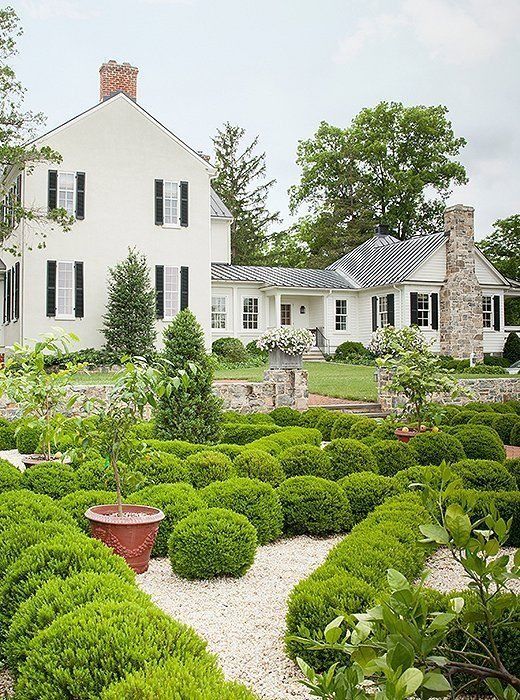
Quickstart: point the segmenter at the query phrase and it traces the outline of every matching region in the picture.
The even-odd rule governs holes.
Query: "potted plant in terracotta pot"
[[[41,453],[24,455],[23,460],[26,467],[45,461],[59,460],[64,457],[60,454],[53,454],[53,448],[62,433],[68,420],[66,414],[71,411],[80,398],[79,394],[71,393],[70,386],[74,378],[86,365],[74,362],[66,362],[64,366],[60,366],[59,358],[70,353],[71,342],[79,340],[73,333],[54,332],[43,335],[39,341],[22,345],[16,344],[9,348],[8,358],[0,370],[0,393],[5,395],[13,402],[17,404],[20,417],[24,419],[23,426],[36,428],[40,433],[40,441]],[[54,363],[55,369],[49,366]]]
[[[408,346],[399,343],[399,331],[392,330],[396,337],[392,340],[392,332],[384,328],[389,339],[390,352],[376,361],[379,368],[386,371],[387,377],[385,388],[396,395],[397,399],[402,404],[400,416],[405,424],[395,430],[395,434],[400,441],[407,442],[417,434],[431,429],[438,430],[436,426],[432,427],[432,407],[433,395],[438,392],[448,393],[454,398],[461,393],[451,370],[442,367],[439,357],[431,352],[425,341],[414,341],[409,328],[407,336],[411,341]]]
[[[143,418],[147,407],[155,408],[158,398],[188,384],[189,380],[187,373],[181,370],[174,376],[169,376],[161,367],[148,364],[143,358],[123,359],[122,367],[114,376],[114,382],[107,391],[105,398],[93,400],[89,407],[90,419],[83,422],[83,433],[80,437],[82,449],[95,449],[105,461],[106,467],[113,472],[116,490],[116,503],[93,506],[84,514],[90,522],[92,536],[101,540],[126,560],[138,574],[147,570],[151,552],[163,514],[159,509],[143,505],[131,505],[123,503],[121,483],[120,460],[139,457],[147,450],[145,442],[136,438],[133,429],[136,423]]]
[[[269,352],[269,369],[298,369],[302,367],[302,358],[304,353],[311,348],[314,342],[314,338],[311,332],[306,329],[298,329],[286,326],[268,330],[257,340],[257,346],[260,350]]]

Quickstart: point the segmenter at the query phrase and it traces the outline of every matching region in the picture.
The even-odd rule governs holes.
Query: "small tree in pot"
[[[56,358],[56,366],[60,357],[69,353],[71,343],[79,339],[72,333],[53,332],[43,335],[42,339],[30,344],[16,344],[12,346],[6,363],[0,370],[0,393],[5,395],[12,401],[17,403],[25,426],[37,428],[41,434],[40,442],[42,454],[28,455],[24,461],[27,467],[41,461],[48,461],[62,456],[52,454],[53,447],[63,431],[68,418],[63,412],[70,411],[80,398],[78,394],[70,393],[70,384],[79,371],[85,368],[83,363],[67,362],[64,367],[54,370],[48,369],[49,358]]]
[[[105,399],[96,399],[88,406],[91,419],[84,421],[80,444],[81,449],[95,449],[105,460],[106,467],[111,469],[115,480],[117,500],[116,504],[94,506],[87,511],[86,516],[90,521],[93,536],[103,541],[117,553],[121,555],[136,572],[141,573],[147,569],[150,555],[160,522],[165,516],[160,510],[146,506],[123,504],[121,484],[120,461],[130,458],[134,461],[148,450],[144,441],[136,438],[133,429],[136,423],[143,418],[147,407],[155,408],[158,399],[188,385],[190,379],[184,369],[169,377],[163,367],[148,364],[144,358],[122,359],[122,367],[115,375],[113,384],[108,391]],[[195,373],[195,367],[189,367],[190,371]]]

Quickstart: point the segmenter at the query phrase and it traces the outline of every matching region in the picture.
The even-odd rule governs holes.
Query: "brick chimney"
[[[138,68],[132,66],[127,62],[120,64],[113,60],[102,64],[99,71],[100,75],[100,101],[104,101],[113,95],[119,92],[123,92],[134,101],[136,101],[137,95],[137,82]]]
[[[468,359],[473,352],[477,360],[483,360],[483,335],[482,292],[475,272],[474,235],[474,208],[462,205],[455,205],[445,209],[444,220],[445,230],[448,236],[446,246],[446,274],[445,281],[440,293],[440,354],[446,354],[461,359]]]

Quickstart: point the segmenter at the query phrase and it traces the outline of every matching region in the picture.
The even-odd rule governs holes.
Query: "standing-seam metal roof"
[[[230,211],[216,192],[211,187],[210,193],[211,215],[212,217],[233,219],[232,215]]]
[[[260,283],[264,285],[280,287],[295,287],[329,289],[349,289],[353,287],[339,271],[275,267],[253,266],[243,266],[220,263],[212,263],[211,270],[213,280],[252,282]]]

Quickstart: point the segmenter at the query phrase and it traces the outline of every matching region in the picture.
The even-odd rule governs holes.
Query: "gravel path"
[[[14,450],[8,450],[0,451],[0,458],[10,462],[15,466],[21,471],[25,471],[25,466],[22,460],[22,455],[15,448]]]
[[[322,563],[333,546],[343,539],[344,535],[322,539],[301,536],[282,540],[259,548],[253,566],[244,577],[237,579],[226,578],[203,581],[187,581],[172,574],[168,558],[152,560],[149,571],[137,578],[139,586],[149,594],[157,605],[173,617],[193,627],[208,643],[209,649],[218,655],[221,666],[229,679],[236,679],[248,685],[266,700],[309,699],[312,695],[297,681],[301,677],[296,666],[285,655],[283,641],[287,597],[296,583],[306,577]]]
[[[427,560],[425,568],[431,573],[426,581],[425,586],[443,593],[447,593],[451,591],[459,591],[468,587],[468,580],[465,574],[462,566],[453,560],[447,549],[440,548]],[[510,581],[510,587],[513,592],[520,594],[520,581]],[[500,551],[500,555],[506,554],[510,556],[514,555],[516,549],[511,547],[505,547]]]

